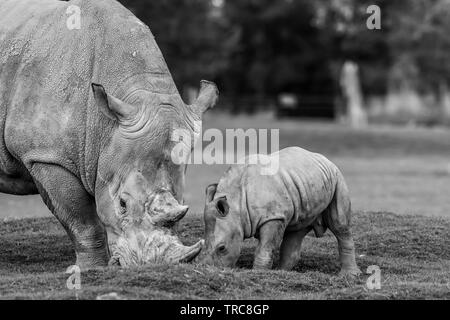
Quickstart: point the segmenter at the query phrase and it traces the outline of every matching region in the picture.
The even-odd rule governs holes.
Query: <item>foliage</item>
[[[205,0],[169,0],[153,1],[131,0],[120,0],[126,6],[150,27],[157,41],[172,72],[174,79],[179,87],[188,85],[197,87],[199,79],[212,79],[227,68],[228,58],[233,39],[233,30],[228,29],[222,18],[214,16],[212,3]]]
[[[450,58],[447,53],[450,48],[450,41],[447,35],[449,28],[450,1],[444,0],[392,1],[384,0],[181,0],[147,1],[143,0],[119,0],[150,26],[162,50],[178,86],[197,86],[199,79],[204,78],[216,81],[225,95],[234,98],[245,95],[272,96],[282,92],[321,96],[335,96],[339,91],[339,73],[343,62],[349,59],[359,63],[363,90],[367,94],[383,94],[390,88],[396,89],[405,87],[435,93],[447,88],[450,77]],[[370,30],[366,27],[367,7],[374,4],[381,8],[381,30]]]

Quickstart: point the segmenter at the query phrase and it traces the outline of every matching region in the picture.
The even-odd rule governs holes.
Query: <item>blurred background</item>
[[[120,0],[125,5],[150,27],[162,51],[180,91],[187,101],[198,86],[199,79],[205,78],[216,82],[221,90],[220,109],[226,108],[235,113],[251,113],[263,110],[273,110],[278,117],[291,116],[316,117],[342,120],[347,116],[355,116],[349,105],[357,104],[359,122],[416,124],[425,125],[450,124],[450,94],[449,90],[450,70],[450,3],[446,0],[398,0],[394,1],[356,0],[188,0]],[[366,22],[371,16],[366,9],[375,3],[380,9],[380,29],[368,29]]]
[[[220,90],[220,100],[217,107],[204,118],[204,128],[280,128],[280,148],[296,145],[324,154],[341,168],[351,190],[354,210],[387,211],[404,214],[450,215],[450,199],[448,192],[450,185],[450,82],[450,0],[315,0],[119,0],[150,27],[163,54],[179,90],[187,103],[196,97],[199,79],[207,79],[216,82]],[[199,214],[203,208],[204,189],[210,183],[216,182],[228,166],[222,165],[191,165],[188,171],[186,200],[191,206],[190,214]],[[38,197],[18,197],[1,194],[2,211],[0,215],[12,217],[49,215],[48,211]],[[370,5],[379,6],[379,28],[369,29],[367,21],[374,12],[367,12]]]

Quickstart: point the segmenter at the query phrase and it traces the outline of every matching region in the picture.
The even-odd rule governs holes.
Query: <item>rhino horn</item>
[[[167,223],[173,223],[177,222],[183,218],[186,214],[188,212],[189,206],[185,205],[180,205],[175,207],[166,214],[163,218]]]
[[[120,265],[135,265],[144,264],[148,262],[185,263],[190,262],[196,258],[204,247],[204,240],[201,240],[190,246],[186,246],[173,237],[163,236],[158,239],[153,239],[147,242],[152,244],[143,251],[142,258],[143,258],[141,263],[135,262],[123,263],[122,260],[118,260]]]
[[[196,258],[201,251],[204,245],[204,240],[200,240],[196,244],[189,246],[182,244],[179,239],[163,231],[154,230],[151,233],[141,230],[136,234],[131,234],[131,236],[119,238],[108,265],[119,265],[123,267],[127,267],[137,265],[143,265],[147,263],[151,263],[164,262],[168,263],[189,262]]]
[[[177,205],[173,206],[160,208],[156,211],[151,209],[148,211],[151,217],[154,224],[161,226],[168,226],[172,225],[182,219],[186,214],[190,206],[177,204]]]
[[[201,117],[203,113],[210,109],[214,107],[218,100],[219,92],[217,87],[215,83],[205,80],[201,80],[200,84],[200,88],[198,96],[195,102],[191,106],[192,110],[200,117]]]
[[[100,110],[104,114],[109,118],[113,120],[117,120],[120,122],[128,122],[133,119],[136,114],[138,113],[139,109],[138,107],[126,103],[118,99],[111,95],[107,94],[103,86],[99,84],[92,83],[92,88],[94,95],[95,100]]]
[[[198,256],[204,245],[204,241],[203,239],[191,246],[183,246],[179,247],[179,251],[176,257],[177,262],[181,262],[184,263],[189,262],[193,260]]]

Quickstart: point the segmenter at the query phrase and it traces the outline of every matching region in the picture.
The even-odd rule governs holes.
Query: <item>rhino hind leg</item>
[[[278,268],[284,270],[291,270],[297,265],[300,260],[301,256],[301,248],[302,242],[307,233],[311,230],[310,228],[295,231],[287,232],[284,236],[281,246],[280,253],[280,262]]]
[[[31,169],[31,173],[41,197],[50,210],[64,227],[75,247],[76,259],[76,264],[82,269],[88,269],[94,267],[107,265],[109,258],[109,253],[105,228],[101,223],[96,213],[95,202],[84,189],[80,181],[71,173],[60,166],[40,163],[34,163]]]
[[[335,236],[338,242],[339,258],[341,266],[340,275],[347,275],[356,276],[362,273],[361,272],[356,263],[355,254],[355,247],[351,232],[350,225],[351,206],[348,189],[342,177],[338,182],[333,199],[329,206],[323,214],[325,223]]]

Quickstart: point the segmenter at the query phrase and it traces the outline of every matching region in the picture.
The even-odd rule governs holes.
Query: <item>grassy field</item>
[[[67,237],[55,218],[27,219],[4,221],[0,225],[0,275],[0,298],[11,298],[92,299],[115,292],[120,299],[329,299],[400,299],[411,298],[450,299],[450,219],[395,215],[390,213],[357,213],[354,217],[354,229],[358,264],[364,272],[369,265],[378,265],[381,270],[381,290],[369,290],[366,285],[367,274],[354,280],[338,276],[337,246],[334,237],[327,233],[325,237],[320,239],[309,236],[305,239],[302,262],[292,271],[250,271],[255,241],[247,241],[236,270],[207,267],[194,264],[162,265],[149,265],[144,268],[121,269],[117,268],[101,269],[84,272],[81,277],[81,290],[76,292],[66,289],[66,281],[69,275],[65,273],[66,268],[74,262],[74,253]],[[203,223],[198,217],[185,218],[181,226],[181,233],[185,242],[192,243],[203,235]]]
[[[368,274],[354,280],[338,277],[337,244],[330,234],[320,240],[310,237],[305,241],[302,261],[293,272],[274,271],[266,272],[250,270],[255,241],[248,241],[237,271],[200,266],[194,264],[169,266],[159,265],[127,270],[113,269],[100,269],[82,274],[82,290],[76,294],[79,299],[90,299],[113,291],[123,298],[259,298],[302,299],[339,298],[360,299],[450,298],[450,198],[448,194],[450,183],[450,131],[446,129],[372,127],[362,130],[353,130],[345,126],[332,123],[288,120],[279,121],[265,115],[234,118],[223,114],[209,114],[205,120],[205,128],[280,128],[280,148],[295,145],[324,154],[341,168],[351,191],[354,212],[354,231],[358,257],[357,261],[363,271],[370,265],[378,265],[382,272],[382,289],[369,291],[365,285]],[[49,214],[39,197],[18,197],[0,194],[0,298],[76,298],[75,293],[65,287],[67,276],[65,269],[74,262],[74,254],[68,238],[59,224]],[[203,223],[200,218],[203,207],[205,185],[216,181],[228,166],[191,165],[188,171],[186,197],[191,208],[182,225],[182,236],[189,244],[202,237]]]

